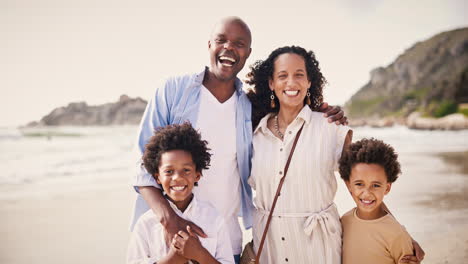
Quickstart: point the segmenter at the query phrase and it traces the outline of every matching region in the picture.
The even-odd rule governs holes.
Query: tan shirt
[[[413,250],[411,237],[392,215],[388,214],[376,220],[362,220],[356,214],[356,207],[342,216],[341,220],[343,229],[343,264],[389,264],[398,263],[403,256],[413,254]]]

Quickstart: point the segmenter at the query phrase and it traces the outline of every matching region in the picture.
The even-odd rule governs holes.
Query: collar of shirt
[[[197,203],[198,203],[196,198],[194,194],[192,200],[184,211],[184,212],[178,209],[176,205],[168,199],[166,198],[172,208],[177,214],[178,215],[184,218],[188,218],[186,217],[191,215],[191,213],[192,209],[197,207]]]
[[[204,70],[197,74],[196,74],[195,78],[194,83],[200,87],[203,83],[203,80],[206,72],[209,71],[209,67],[207,66],[205,66]],[[235,83],[236,95],[239,96],[243,94],[243,84],[241,80],[237,77],[236,76]]]
[[[290,125],[290,126],[294,124],[296,122],[300,120],[302,120],[307,124],[311,123],[311,119],[312,111],[308,105],[304,105],[304,106],[295,119]],[[259,124],[255,130],[254,133],[255,134],[259,131],[260,131],[264,134],[268,133],[267,131],[269,130],[267,126],[267,123],[268,119],[275,113],[269,113],[263,118],[261,120]]]

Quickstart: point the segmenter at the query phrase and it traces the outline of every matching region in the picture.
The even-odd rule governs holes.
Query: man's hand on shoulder
[[[329,123],[334,122],[338,125],[348,125],[347,117],[345,115],[343,110],[338,106],[330,106],[327,102],[322,103],[322,104],[319,109],[320,112],[324,113],[324,117],[327,117]]]
[[[163,226],[165,230],[164,237],[165,237],[166,245],[170,246],[174,237],[179,231],[188,229],[187,228],[187,226],[189,226],[193,233],[198,236],[201,237],[206,238],[207,236],[202,229],[193,223],[184,219],[179,216],[174,214],[173,218],[163,223]]]

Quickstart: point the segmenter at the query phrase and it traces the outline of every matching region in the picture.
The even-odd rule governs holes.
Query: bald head
[[[225,27],[226,25],[233,24],[240,26],[245,32],[248,39],[249,46],[251,45],[252,39],[251,32],[247,24],[240,18],[236,16],[229,16],[221,19],[215,24],[211,32],[211,37],[212,39],[214,35],[218,33],[220,27]]]
[[[250,30],[246,23],[241,19],[237,17],[227,17],[220,20],[213,28],[210,39],[208,42],[208,48],[210,56],[210,75],[215,79],[222,82],[230,82],[233,84],[235,78],[240,70],[244,67],[245,63],[251,52],[251,35]]]

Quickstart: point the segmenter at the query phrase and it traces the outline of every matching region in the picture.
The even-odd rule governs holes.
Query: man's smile
[[[222,55],[218,57],[218,60],[221,65],[228,67],[232,67],[237,61],[233,56],[226,55]]]

